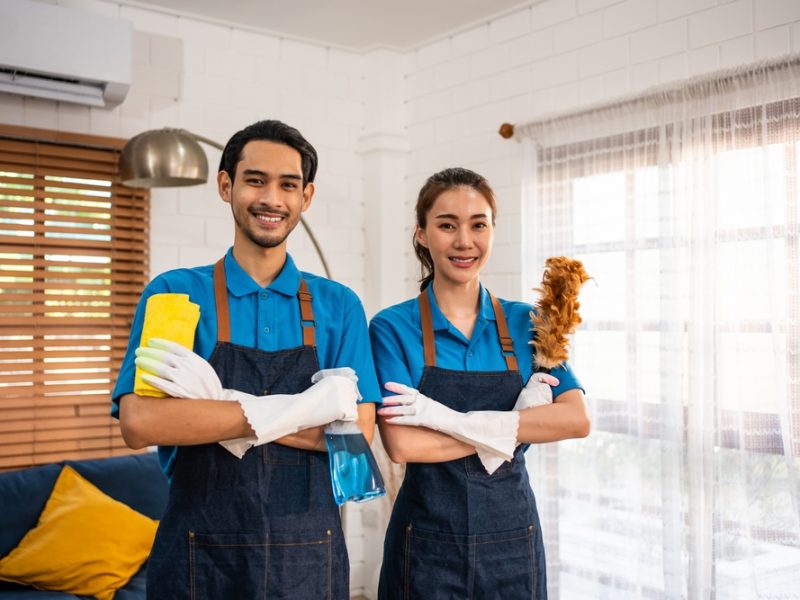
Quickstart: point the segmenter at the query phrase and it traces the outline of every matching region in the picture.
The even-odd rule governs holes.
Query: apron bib
[[[326,454],[271,443],[252,448],[239,460],[217,443],[179,447],[167,507],[158,530],[147,569],[147,596],[151,599],[189,599],[347,600],[349,593],[349,563],[337,507],[334,503]],[[256,395],[300,393],[311,386],[310,378],[319,368],[314,339],[314,318],[307,286],[301,279],[299,295],[303,333],[303,346],[272,352],[232,344],[223,259],[215,265],[214,280],[219,340],[209,361],[219,376],[223,387]]]
[[[392,514],[386,537],[379,589],[380,600],[442,600],[463,599],[488,600],[547,599],[544,550],[536,504],[526,469],[523,448],[518,446],[512,461],[506,462],[490,476],[485,470],[476,454],[460,459],[439,463],[409,463]],[[435,344],[428,293],[424,291],[419,297],[425,364],[419,388],[420,392],[457,411],[512,410],[522,386],[505,317],[498,301],[492,296],[498,332],[507,367],[505,371],[475,372],[436,368]]]

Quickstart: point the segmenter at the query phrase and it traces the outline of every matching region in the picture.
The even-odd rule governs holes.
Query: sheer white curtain
[[[527,231],[525,250],[528,289],[536,286],[545,257],[564,254],[580,258],[594,280],[585,285],[581,297],[584,322],[572,343],[572,361],[586,388],[593,418],[590,438],[531,448],[527,457],[543,520],[552,597],[564,599],[687,598],[739,599],[800,597],[800,173],[800,59],[792,58],[721,74],[572,115],[518,127],[516,135],[527,147],[525,198]]]

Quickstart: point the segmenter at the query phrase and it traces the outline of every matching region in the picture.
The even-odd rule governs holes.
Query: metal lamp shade
[[[132,187],[167,187],[197,185],[205,183],[208,177],[208,162],[204,151],[193,135],[183,130],[164,128],[166,129],[146,131],[130,139],[121,152],[119,164],[121,178],[124,185]]]

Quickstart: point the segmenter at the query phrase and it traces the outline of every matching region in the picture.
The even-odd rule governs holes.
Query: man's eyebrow
[[[245,169],[242,174],[245,176],[259,176],[265,178],[269,177],[266,172],[256,169]],[[278,178],[285,179],[302,180],[302,176],[298,174],[292,173],[287,173],[283,174],[280,174]]]

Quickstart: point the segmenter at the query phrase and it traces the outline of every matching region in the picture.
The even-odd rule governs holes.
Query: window
[[[561,598],[791,597],[800,585],[800,325],[800,98],[783,95],[776,79],[797,80],[796,64],[785,75],[769,69],[740,76],[741,91],[759,87],[779,99],[759,101],[748,91],[724,107],[713,95],[726,90],[712,81],[702,93],[660,98],[662,111],[632,103],[618,109],[615,118],[623,133],[564,143],[552,142],[566,131],[544,135],[536,153],[534,215],[540,235],[528,244],[533,255],[569,254],[581,260],[596,283],[589,282],[581,293],[583,324],[574,339],[572,363],[587,389],[593,420],[592,436],[543,450],[531,472],[557,500],[545,508],[545,536],[556,530],[549,543],[550,576]],[[573,136],[614,110],[559,124]],[[627,131],[639,108],[648,113],[648,125]]]
[[[72,458],[88,458],[127,453],[115,420],[109,416],[111,391],[127,345],[129,328],[139,295],[148,277],[148,244],[149,198],[145,192],[121,186],[117,173],[117,156],[123,141],[0,126],[0,468],[15,468]]]

